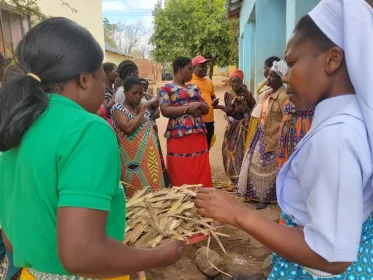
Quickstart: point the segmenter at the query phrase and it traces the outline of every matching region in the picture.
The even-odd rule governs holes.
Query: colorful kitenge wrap
[[[122,166],[122,181],[128,184],[126,187],[126,195],[129,199],[138,190],[145,188],[152,192],[156,192],[165,187],[161,156],[159,152],[159,148],[157,138],[152,124],[149,120],[149,115],[145,115],[144,120],[135,132],[130,135],[124,134],[114,122],[114,130],[118,139]],[[116,103],[112,110],[118,110],[123,112],[127,117],[131,119],[135,118],[122,104]]]
[[[165,162],[163,156],[163,154],[159,138],[158,126],[155,124],[154,123],[153,128],[156,136],[158,149],[160,155],[161,163],[165,185],[166,188],[171,188],[172,186],[170,182],[169,176],[167,171]]]
[[[185,184],[201,184],[205,187],[212,187],[212,177],[209,157],[208,144],[206,140],[206,136],[207,130],[203,120],[202,116],[195,117],[192,115],[185,114],[179,117],[169,120],[165,136],[167,140],[167,168],[171,184],[174,186],[181,186]],[[200,91],[198,87],[194,85],[179,86],[174,84],[167,84],[160,90],[159,95],[161,104],[169,104],[173,107],[179,107],[194,102],[204,102]]]
[[[288,100],[285,104],[285,115],[282,121],[280,129],[280,133],[278,151],[278,171],[286,163],[289,158],[294,152],[297,145],[303,138],[307,133],[311,126],[314,114],[314,109],[298,111],[295,106],[292,102]]]
[[[224,99],[227,112],[228,125],[225,132],[222,149],[223,163],[226,174],[233,185],[237,185],[243,159],[248,127],[250,119],[250,114],[255,104],[254,98],[247,99],[243,96],[239,96],[232,90],[225,93]]]
[[[258,96],[256,105],[254,107],[251,113],[250,123],[249,124],[245,146],[245,154],[253,138],[259,123],[261,111],[264,103],[268,95],[271,91],[272,89],[266,85],[266,80],[258,85],[257,92],[257,96]]]
[[[13,262],[13,258],[11,253],[7,252],[3,259],[0,262],[0,279],[5,280],[18,280],[20,276],[21,270],[18,268],[14,267]]]
[[[356,280],[361,279],[372,279],[373,271],[373,220],[370,215],[363,225],[360,245],[356,261],[342,274],[334,276],[327,276],[327,273],[305,268],[299,265],[288,261],[276,254],[273,255],[273,269],[268,278],[268,280],[283,280],[287,279],[312,280],[325,279],[329,280],[346,279]],[[298,227],[287,214],[283,213],[281,215],[282,220],[286,226],[293,227]]]
[[[261,123],[257,128],[256,132],[247,151],[242,164],[238,185],[238,195],[252,200],[264,202],[274,202],[277,200],[276,193],[276,185],[275,185],[277,173],[277,157],[276,152],[265,152],[264,129]]]
[[[253,117],[251,117],[249,122],[247,134],[245,146],[245,150],[244,151],[246,152],[254,136],[258,126],[259,122],[259,118]]]

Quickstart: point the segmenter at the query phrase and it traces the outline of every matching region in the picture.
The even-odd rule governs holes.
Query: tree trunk
[[[212,62],[210,64],[209,74],[209,78],[212,80],[214,69],[214,60],[212,60]]]

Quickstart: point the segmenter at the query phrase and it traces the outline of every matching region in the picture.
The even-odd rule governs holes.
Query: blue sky
[[[113,23],[120,21],[131,23],[139,21],[143,21],[147,27],[151,27],[153,18],[152,17],[152,10],[157,0],[103,0],[103,11],[104,17],[108,18],[109,21]]]

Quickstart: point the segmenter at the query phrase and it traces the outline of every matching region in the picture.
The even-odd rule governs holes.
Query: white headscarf
[[[373,59],[373,9],[363,0],[322,0],[309,15],[326,36],[344,51],[349,75],[355,90],[358,101],[363,113],[366,124],[371,146],[373,151],[373,72],[371,66]]]
[[[275,72],[275,73],[281,77],[286,73],[288,69],[287,65],[284,61],[280,60],[282,61],[274,61],[273,63],[273,67],[272,65],[271,70]]]

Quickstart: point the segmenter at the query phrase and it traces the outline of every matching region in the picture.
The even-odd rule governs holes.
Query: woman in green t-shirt
[[[130,273],[173,264],[179,259],[183,246],[183,242],[173,241],[151,250],[128,247],[122,243],[125,229],[125,198],[119,182],[121,167],[116,137],[108,124],[95,114],[104,100],[104,74],[102,66],[103,54],[101,47],[86,29],[65,18],[51,18],[32,28],[20,42],[16,52],[15,61],[22,74],[3,84],[0,90],[0,182],[0,220],[7,249],[14,254],[14,265],[24,268],[20,279],[70,279],[70,275],[78,275],[86,278],[103,279],[118,277],[127,280]]]

